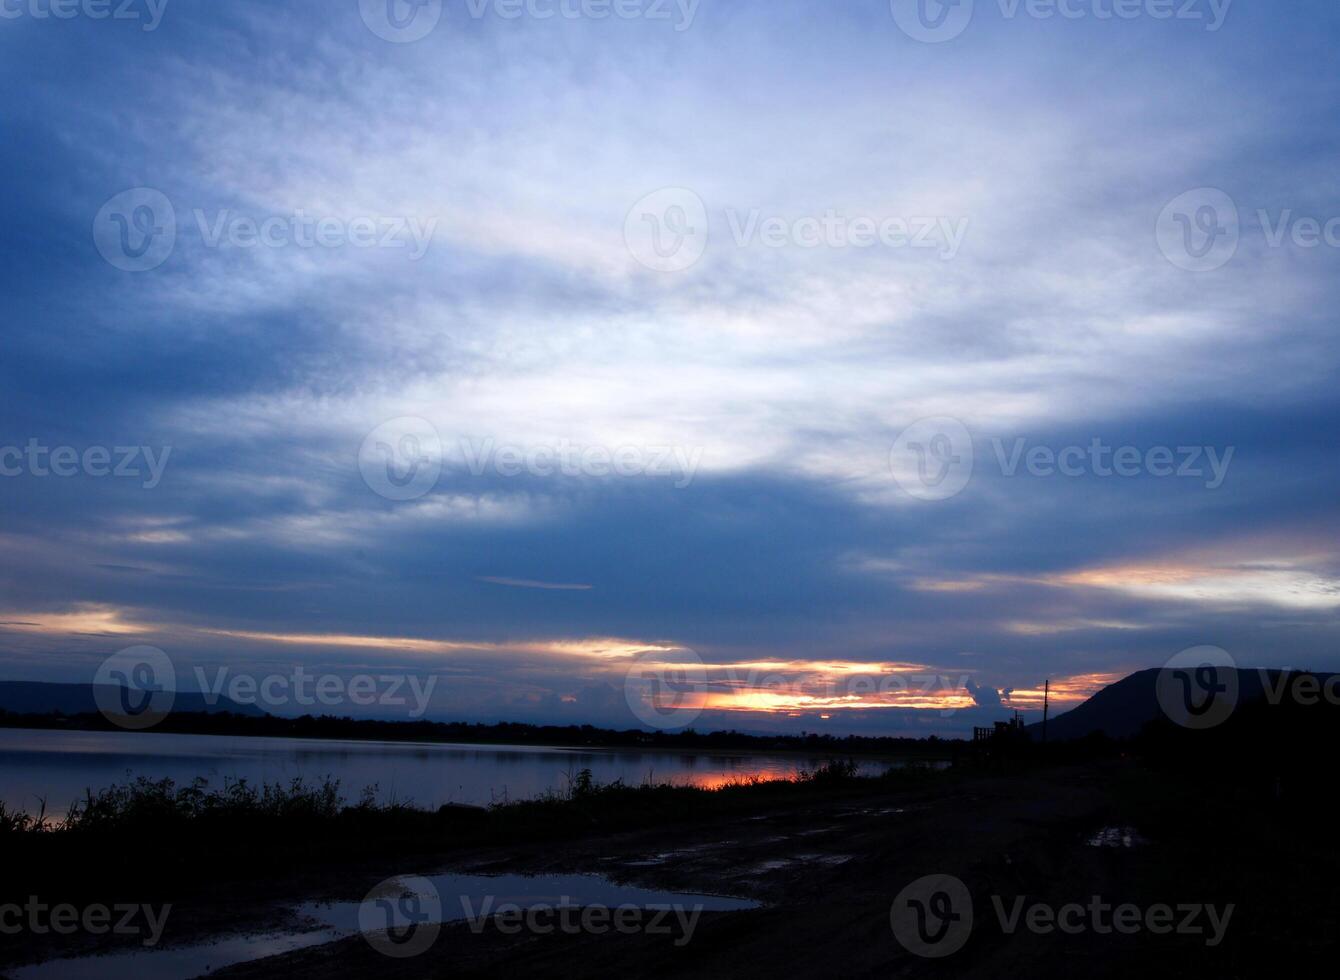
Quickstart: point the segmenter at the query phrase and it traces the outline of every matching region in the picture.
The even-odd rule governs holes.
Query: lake
[[[365,786],[376,785],[379,801],[398,800],[433,807],[446,803],[482,804],[533,797],[549,791],[563,791],[579,771],[590,768],[597,783],[620,779],[635,785],[650,780],[711,788],[750,777],[789,778],[823,764],[828,757],[776,756],[746,752],[650,751],[626,748],[586,749],[554,747],[267,738],[121,732],[82,732],[0,728],[0,803],[32,813],[46,800],[47,814],[60,817],[89,789],[97,790],[139,776],[175,779],[180,785],[202,776],[215,788],[226,780],[244,778],[251,783],[285,782],[300,776],[311,782],[330,776],[340,780],[343,794],[354,803]],[[874,775],[899,762],[894,760],[862,761],[861,774]]]

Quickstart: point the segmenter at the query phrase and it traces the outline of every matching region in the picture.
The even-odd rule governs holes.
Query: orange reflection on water
[[[730,769],[677,774],[670,782],[680,785],[709,790],[715,790],[739,784],[761,781],[795,780],[807,771],[811,771],[824,764],[823,761],[806,759],[788,760],[739,759],[729,761],[734,765]],[[864,765],[871,772],[880,772],[887,765],[872,761]]]

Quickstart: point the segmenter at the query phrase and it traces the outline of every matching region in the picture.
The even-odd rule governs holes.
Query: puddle
[[[333,942],[346,935],[335,930],[318,930],[313,932],[249,936],[233,936],[208,944],[46,961],[40,964],[12,969],[5,974],[11,980],[156,980],[160,978],[193,978],[224,967]]]
[[[792,859],[775,859],[761,862],[753,866],[744,873],[748,874],[759,874],[783,869],[796,862]]]
[[[784,858],[772,859],[756,863],[740,873],[745,876],[750,876],[764,874],[785,869],[797,864],[821,864],[831,866],[839,866],[851,860],[852,855],[841,855],[806,853]]]
[[[829,854],[800,854],[795,856],[797,860],[808,863],[815,863],[833,866],[839,866],[853,859],[851,855]]]
[[[736,840],[725,840],[689,846],[666,852],[661,852],[647,857],[621,862],[627,867],[654,867],[662,865],[673,859],[680,859],[713,852],[736,844]],[[621,860],[616,857],[608,857],[601,860],[610,861]]]
[[[1103,828],[1085,841],[1087,846],[1101,848],[1123,848],[1127,849],[1147,844],[1147,840],[1137,833],[1133,827],[1114,826]]]
[[[295,908],[297,913],[312,924],[312,929],[253,936],[230,936],[195,945],[56,960],[8,971],[9,980],[189,980],[228,966],[324,944],[359,933],[360,902],[309,902]],[[515,904],[523,908],[552,905],[627,907],[646,909],[674,907],[705,911],[736,911],[760,907],[756,901],[718,896],[669,892],[616,884],[600,875],[487,875],[441,874],[425,876],[441,898],[440,914],[434,917],[437,922],[455,922],[480,915],[486,909]]]

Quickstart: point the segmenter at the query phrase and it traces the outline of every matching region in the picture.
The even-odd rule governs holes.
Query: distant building
[[[990,742],[994,740],[1006,740],[1026,737],[1022,718],[1017,710],[1009,721],[996,721],[993,727],[986,727],[974,726],[973,743]]]
[[[994,766],[1004,765],[1008,758],[1016,754],[1015,750],[1029,740],[1022,718],[1017,710],[1009,721],[996,721],[992,727],[973,726],[973,753],[978,765],[990,764]]]

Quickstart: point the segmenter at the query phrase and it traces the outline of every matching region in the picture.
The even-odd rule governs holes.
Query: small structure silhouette
[[[996,721],[992,727],[974,726],[972,747],[974,757],[979,765],[993,764],[1002,765],[1008,757],[1018,754],[1018,750],[1028,743],[1029,739],[1020,713],[1016,710],[1009,721]]]

